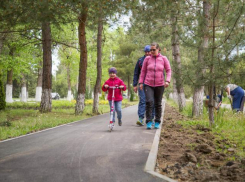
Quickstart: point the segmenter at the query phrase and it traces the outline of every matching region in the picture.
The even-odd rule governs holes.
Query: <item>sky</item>
[[[53,61],[52,66],[52,75],[55,76],[56,76],[56,71],[58,70],[58,66],[60,62],[60,60],[58,58],[58,49],[57,48],[53,50],[55,51],[52,52],[52,63]]]

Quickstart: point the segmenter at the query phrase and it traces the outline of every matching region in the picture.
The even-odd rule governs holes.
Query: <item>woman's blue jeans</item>
[[[114,105],[113,118],[113,122],[115,122],[115,110],[117,112],[117,116],[118,120],[121,120],[122,118],[121,105],[122,107],[122,101],[114,101]],[[111,106],[112,102],[113,101],[109,100],[110,109],[111,111]]]

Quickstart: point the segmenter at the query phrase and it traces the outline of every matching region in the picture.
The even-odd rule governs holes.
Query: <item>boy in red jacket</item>
[[[106,81],[102,87],[102,89],[104,92],[108,91],[108,96],[107,98],[109,102],[110,108],[111,108],[112,99],[112,95],[113,89],[108,88],[112,86],[117,86],[121,89],[115,89],[115,90],[114,97],[115,95],[114,102],[114,107],[115,109],[113,113],[113,121],[115,124],[115,110],[117,113],[118,123],[120,127],[122,124],[122,118],[121,107],[123,98],[121,90],[125,91],[126,90],[126,86],[123,81],[119,78],[116,76],[117,72],[116,68],[112,67],[109,70],[109,74],[110,78]]]

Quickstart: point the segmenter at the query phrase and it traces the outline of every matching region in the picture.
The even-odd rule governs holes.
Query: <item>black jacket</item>
[[[133,85],[134,87],[137,86],[141,71],[143,64],[143,62],[146,56],[144,55],[143,57],[139,58],[135,66],[134,73],[133,81]]]

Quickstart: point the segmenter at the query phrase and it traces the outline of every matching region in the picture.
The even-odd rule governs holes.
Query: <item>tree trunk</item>
[[[130,81],[130,76],[128,74],[128,87],[127,85],[128,89],[127,87],[128,91],[128,95],[127,93],[128,97],[129,102],[130,100],[131,94]]]
[[[12,97],[13,85],[13,80],[12,82],[13,76],[13,71],[12,67],[10,71],[9,69],[7,72],[7,77],[6,92],[6,102],[8,103],[12,103],[13,101]],[[13,59],[14,55],[14,48],[12,47],[10,47],[10,51],[9,54]]]
[[[172,26],[172,49],[174,68],[174,73],[176,81],[176,87],[178,95],[178,99],[179,111],[183,111],[184,106],[185,108],[186,102],[185,97],[184,90],[182,82],[181,67],[181,60],[180,55],[179,40],[177,22],[177,17],[176,13],[178,12],[172,12],[172,18],[171,16]]]
[[[87,4],[85,3],[83,3],[83,8],[81,12],[82,12],[78,19],[79,21],[79,25],[78,30],[79,36],[80,54],[79,74],[79,78],[78,91],[75,109],[75,114],[77,115],[82,114],[85,104],[86,85],[86,79],[87,61],[87,55],[86,36],[86,32],[85,27],[86,29],[87,11]]]
[[[208,89],[209,89],[209,105],[208,103],[209,111],[209,121],[211,127],[214,123],[214,98],[213,100],[214,90],[213,92],[214,88],[214,84],[215,83],[211,82]]]
[[[209,71],[211,80],[209,82],[209,88],[208,86],[209,92],[209,119],[210,125],[211,127],[214,123],[214,97],[213,99],[214,93],[214,88],[215,84],[214,75],[214,63],[215,49],[215,25],[215,18],[216,18],[215,14],[216,6],[214,5],[213,21],[212,25],[213,29],[213,34],[212,39],[213,37],[212,46],[212,52],[211,63],[209,67],[210,70]]]
[[[192,116],[195,117],[201,116],[203,112],[203,104],[204,90],[204,86],[198,86],[200,87],[195,87],[194,90],[193,99],[193,103]]]
[[[90,99],[91,89],[91,79],[92,78],[88,77],[88,82],[85,84],[87,85],[86,90],[87,98]],[[86,99],[86,98],[85,97],[85,99]]]
[[[70,101],[72,100],[71,85],[70,70],[70,64],[68,64],[67,69],[67,81],[68,89],[67,100]]]
[[[204,63],[204,59],[205,53],[208,47],[209,35],[208,36],[209,28],[210,8],[211,7],[209,3],[209,2],[204,0],[203,3],[203,17],[204,23],[202,26],[202,22],[199,22],[199,31],[203,38],[202,39],[201,44],[198,49],[198,62],[200,66],[197,67],[203,67]],[[203,114],[203,101],[204,87],[202,81],[202,77],[205,72],[205,69],[203,68],[198,68],[196,74],[197,82],[195,85],[193,97],[193,109],[192,113],[193,117],[197,117]]]
[[[25,76],[26,75],[22,74],[21,87],[21,96],[20,101],[23,102],[27,102],[27,92],[26,81]]]
[[[4,90],[4,85],[2,81],[2,74],[3,70],[2,70],[3,68],[0,62],[0,111],[5,109],[6,107],[5,95]],[[0,36],[0,57],[1,55],[3,45],[3,43],[5,36]]]
[[[41,60],[39,63],[38,74],[37,82],[36,91],[35,99],[38,103],[39,102],[41,101],[42,89],[42,81],[43,67],[42,69],[43,65],[41,64],[43,64]]]
[[[98,25],[97,43],[97,76],[96,83],[94,88],[94,92],[93,109],[93,113],[98,114],[99,112],[99,95],[101,88],[102,70],[102,62],[101,64],[102,56],[102,39],[103,25],[103,21],[102,16],[103,15],[99,16]]]
[[[12,69],[7,72],[7,77],[6,92],[6,102],[8,103],[12,103],[13,101],[12,97],[13,85],[12,79],[13,77],[13,69]]]
[[[52,99],[51,95],[52,89],[52,60],[51,41],[51,30],[50,23],[48,22],[43,22],[42,25],[42,35],[43,55],[43,71],[42,90],[42,95],[40,107],[40,112],[44,113],[45,112],[51,112],[52,108]]]
[[[4,90],[4,86],[2,80],[2,68],[0,64],[0,111],[5,109],[6,107],[5,95]]]
[[[176,79],[175,78],[171,79],[173,80],[172,84],[173,82],[173,91],[172,96],[174,101],[178,104],[178,94],[176,86]]]

